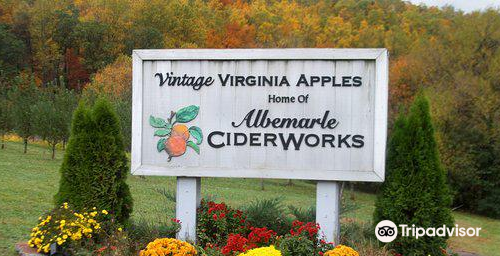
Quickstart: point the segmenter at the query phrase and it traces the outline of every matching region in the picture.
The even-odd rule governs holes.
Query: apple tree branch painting
[[[158,152],[165,151],[168,155],[168,162],[174,157],[178,157],[184,155],[188,147],[192,148],[198,155],[200,151],[199,145],[202,143],[203,137],[202,130],[196,126],[191,126],[188,128],[187,123],[193,120],[197,117],[199,110],[199,106],[193,105],[181,108],[177,111],[171,111],[170,116],[166,120],[160,117],[155,117],[151,115],[149,118],[149,124],[156,129],[154,133],[154,136],[160,137],[157,143],[157,148]]]

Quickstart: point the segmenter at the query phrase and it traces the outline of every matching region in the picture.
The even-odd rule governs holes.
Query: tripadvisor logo
[[[375,234],[378,240],[385,243],[391,242],[395,239],[396,239],[398,231],[396,224],[389,220],[384,220],[380,222],[379,222],[375,228]]]
[[[417,239],[424,236],[434,237],[435,236],[443,237],[448,236],[456,236],[460,237],[469,236],[467,237],[479,236],[479,233],[482,228],[473,228],[471,227],[467,228],[456,225],[450,228],[445,225],[437,228],[433,227],[426,228],[420,227],[416,227],[414,224],[410,226],[406,224],[399,224],[398,226],[393,222],[389,220],[383,220],[378,223],[375,228],[375,234],[378,240],[382,242],[387,243],[391,242],[397,238],[398,232],[398,228],[399,226],[400,235],[403,237],[414,237]]]

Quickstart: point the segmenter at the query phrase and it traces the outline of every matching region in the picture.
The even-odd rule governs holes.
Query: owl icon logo
[[[378,232],[379,236],[393,236],[395,232],[395,229],[393,227],[387,226],[383,226],[379,228],[377,232]]]
[[[396,224],[389,220],[383,220],[376,225],[375,230],[375,234],[378,240],[385,243],[391,242],[396,239],[398,230]]]

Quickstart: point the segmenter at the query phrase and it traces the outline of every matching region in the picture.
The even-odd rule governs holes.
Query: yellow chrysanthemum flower
[[[328,251],[323,255],[326,256],[359,256],[359,253],[352,248],[347,246],[341,245],[339,245],[334,248],[334,249]]]
[[[171,238],[160,238],[162,239],[157,239],[147,245],[146,249],[140,252],[140,256],[152,256],[161,255],[178,256],[182,256],[197,255],[197,252],[194,247],[190,244],[186,242]]]
[[[74,241],[84,238],[91,238],[93,232],[98,233],[101,227],[97,220],[91,217],[97,217],[98,213],[97,211],[79,213],[72,210],[66,202],[63,205],[53,212],[54,213],[44,218],[40,216],[38,225],[32,229],[29,242],[28,243],[30,247],[36,248],[38,252],[48,253],[50,250],[50,244],[55,243],[62,245],[66,243],[68,238]],[[104,209],[103,213],[108,213]]]
[[[281,252],[279,250],[275,249],[275,247],[271,245],[272,246],[266,247],[262,247],[250,250],[244,253],[239,254],[238,256],[282,256]]]

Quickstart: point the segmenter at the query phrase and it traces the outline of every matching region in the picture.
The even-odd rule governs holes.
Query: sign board
[[[132,139],[132,173],[138,175],[159,175],[166,176],[276,178],[318,180],[383,181],[387,124],[388,80],[388,54],[386,49],[236,49],[224,50],[202,49],[186,49],[182,50],[135,50],[133,54],[133,116]]]

